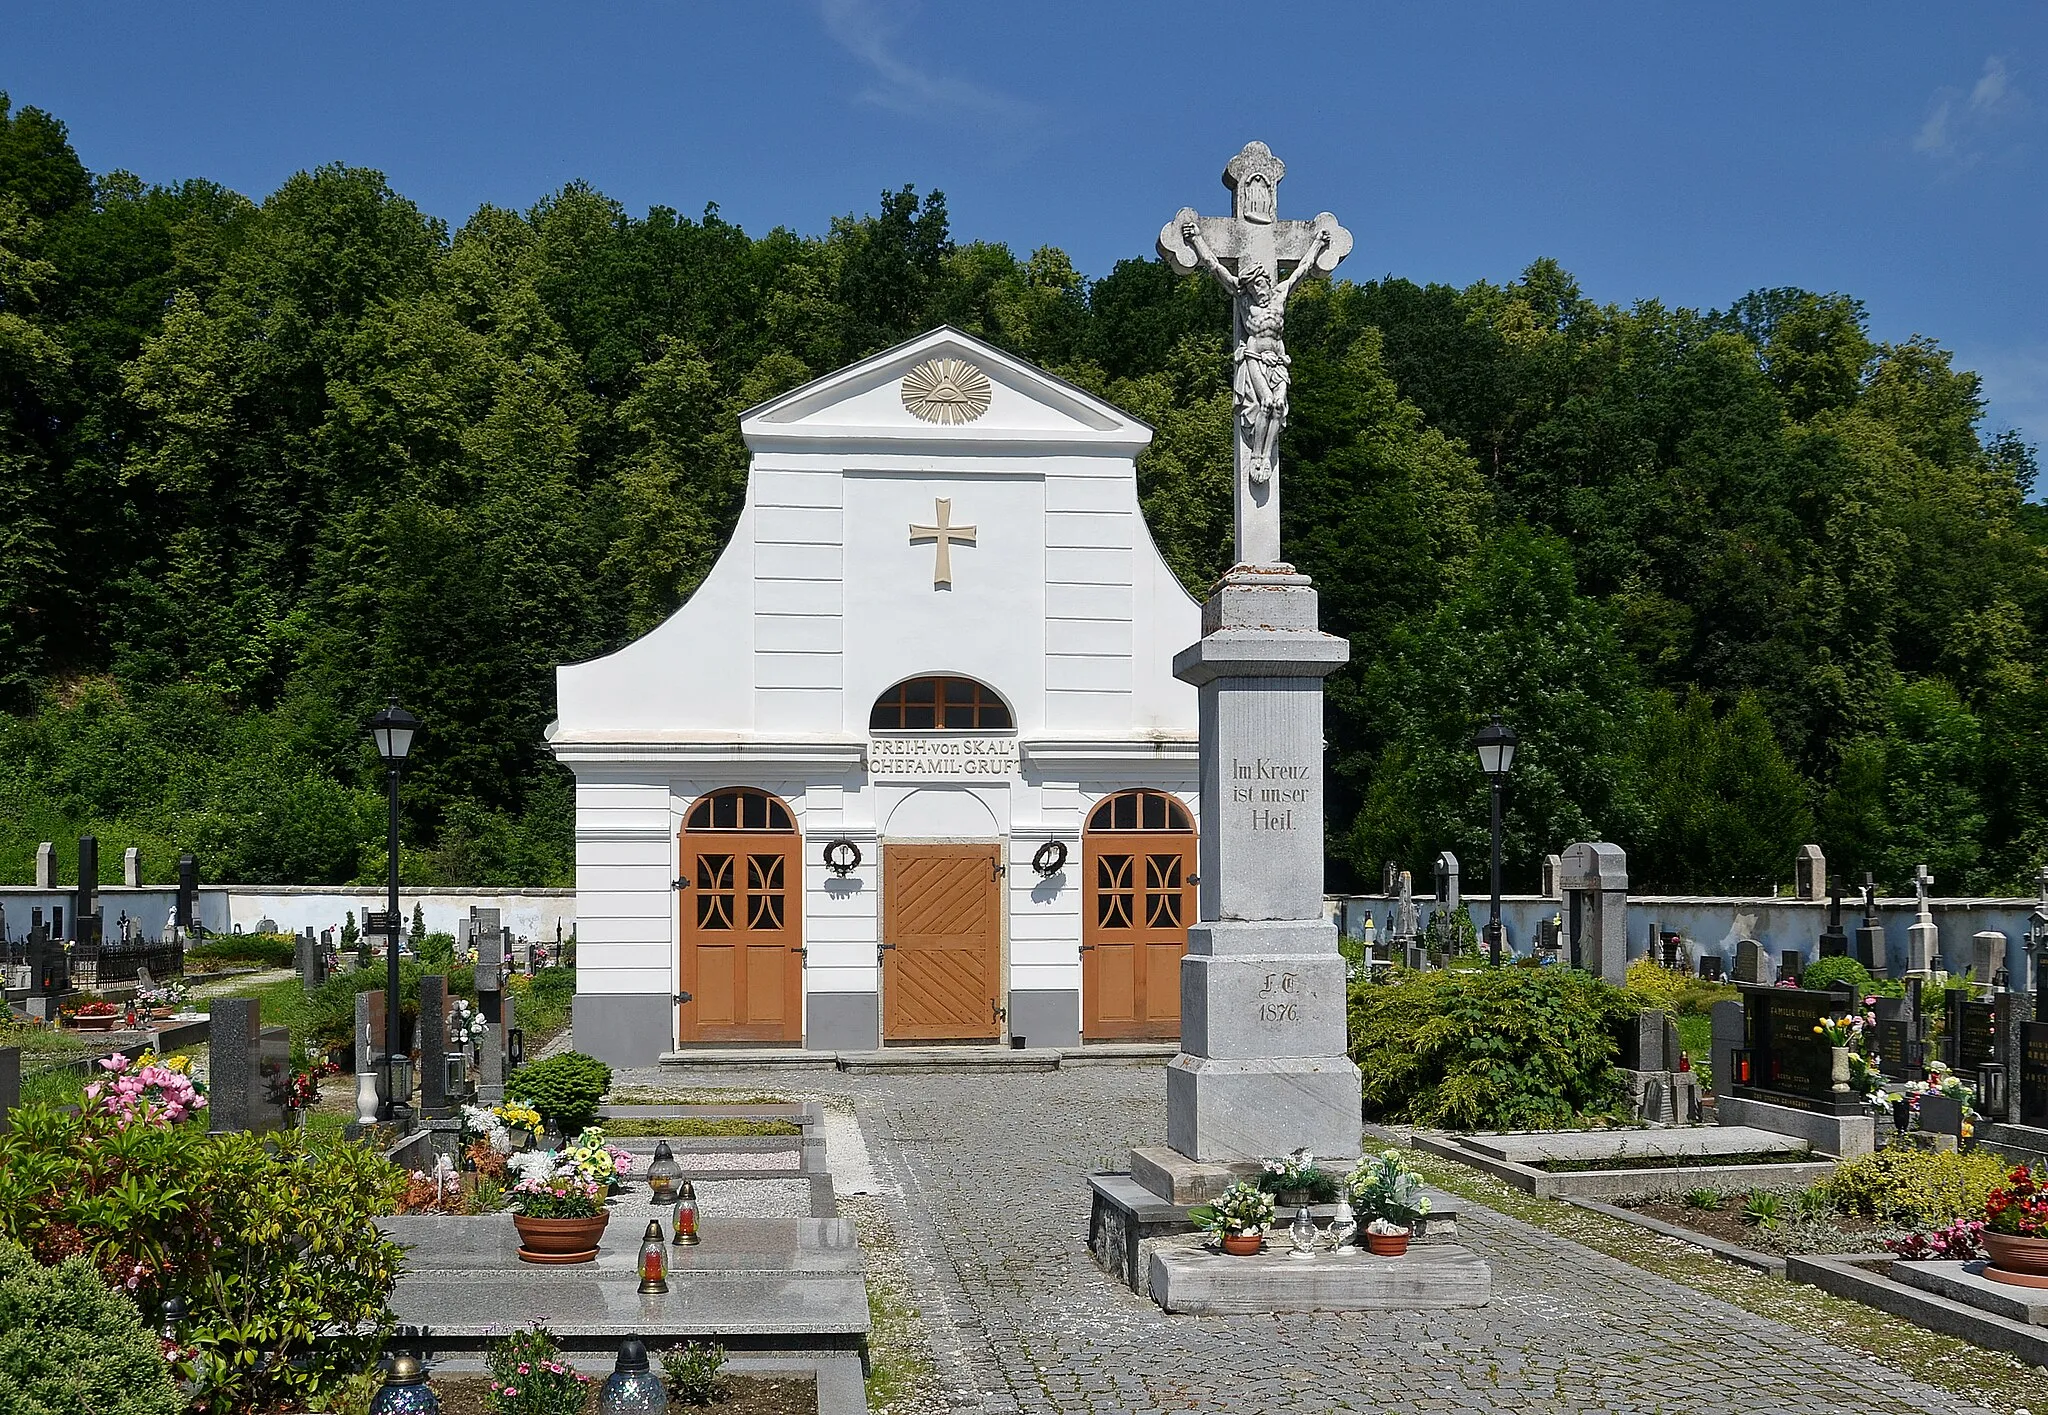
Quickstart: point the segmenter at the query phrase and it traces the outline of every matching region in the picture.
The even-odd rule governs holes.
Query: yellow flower
[[[1820,1025],[1816,1025],[1813,1029],[1813,1032],[1817,1035],[1824,1033],[1824,1027]]]

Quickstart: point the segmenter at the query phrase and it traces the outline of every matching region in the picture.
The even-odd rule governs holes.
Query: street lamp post
[[[1475,735],[1474,744],[1483,770],[1491,782],[1491,902],[1489,926],[1489,958],[1492,966],[1498,967],[1502,959],[1501,888],[1502,854],[1502,794],[1505,781],[1513,760],[1519,737],[1496,715]]]
[[[397,1062],[402,1040],[400,995],[401,991],[398,940],[399,896],[399,786],[401,773],[420,722],[393,699],[369,721],[375,748],[387,768],[388,812],[388,841],[387,914],[390,927],[387,933],[387,954],[385,1093],[379,1112],[380,1121],[393,1121],[399,1100],[396,1094]]]

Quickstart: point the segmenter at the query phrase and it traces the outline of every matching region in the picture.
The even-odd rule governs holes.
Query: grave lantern
[[[647,1181],[653,1202],[664,1205],[673,1202],[675,1187],[681,1178],[681,1167],[676,1161],[666,1140],[659,1140],[647,1172]]]
[[[369,1406],[369,1415],[440,1415],[440,1401],[428,1383],[427,1371],[419,1359],[408,1353],[401,1353],[392,1360],[383,1385]]]
[[[404,1092],[398,1089],[401,1044],[399,944],[399,780],[420,723],[418,718],[398,705],[394,697],[368,723],[375,748],[387,771],[388,812],[387,897],[387,1019],[386,1051],[390,1070],[384,1105],[384,1119],[395,1119],[402,1097],[410,1095],[410,1072]]]
[[[665,1294],[668,1290],[666,1279],[668,1268],[665,1237],[659,1221],[650,1218],[638,1249],[637,1270],[640,1278],[638,1290],[641,1294]]]
[[[1502,953],[1501,882],[1502,791],[1518,745],[1518,735],[1495,714],[1490,722],[1480,728],[1474,740],[1482,770],[1489,779],[1491,800],[1491,900],[1488,930],[1490,964],[1500,966]]]
[[[663,1415],[667,1408],[667,1397],[661,1377],[651,1371],[649,1357],[643,1340],[633,1336],[621,1344],[614,1372],[607,1377],[599,1393],[598,1415]]]
[[[457,1097],[467,1094],[468,1085],[466,1057],[458,1054],[444,1056],[444,1096]]]
[[[673,1246],[693,1246],[702,1242],[698,1231],[698,1205],[693,1183],[685,1179],[680,1185],[673,1215]]]

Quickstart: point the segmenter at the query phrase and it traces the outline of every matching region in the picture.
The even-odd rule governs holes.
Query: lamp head
[[[387,765],[397,767],[405,761],[420,723],[418,718],[398,705],[393,697],[370,721],[371,734],[380,757]]]
[[[1505,778],[1511,767],[1518,742],[1518,735],[1496,715],[1476,733],[1473,745],[1479,756],[1483,772],[1496,780]]]

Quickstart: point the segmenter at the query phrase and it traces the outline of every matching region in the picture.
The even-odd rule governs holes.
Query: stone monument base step
[[[1979,1128],[1978,1143],[1988,1145],[2016,1161],[2023,1161],[2034,1164],[2048,1162],[2048,1126],[2001,1123]]]
[[[1159,1199],[1171,1204],[1186,1206],[1208,1203],[1219,1197],[1238,1181],[1251,1178],[1260,1171],[1260,1163],[1248,1160],[1229,1164],[1197,1161],[1167,1146],[1134,1147],[1130,1153],[1130,1178]]]
[[[1837,1114],[1729,1095],[1716,1097],[1717,1119],[1724,1125],[1742,1125],[1805,1139],[1813,1150],[1844,1160],[1871,1153],[1875,1146],[1875,1122],[1868,1110],[1855,1114]]]
[[[1460,1244],[1416,1244],[1398,1258],[1384,1258],[1357,1251],[1300,1256],[1285,1248],[1285,1235],[1275,1233],[1262,1254],[1242,1258],[1210,1251],[1200,1239],[1163,1240],[1150,1254],[1150,1294],[1166,1311],[1192,1315],[1233,1315],[1325,1311],[1377,1311],[1482,1307],[1491,1300],[1491,1274],[1488,1264]]]

